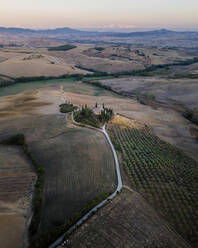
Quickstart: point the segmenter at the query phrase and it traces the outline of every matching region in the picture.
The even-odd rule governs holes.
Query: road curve
[[[104,134],[111,148],[113,154],[116,167],[117,179],[118,184],[116,189],[114,193],[109,196],[104,200],[92,209],[86,214],[75,224],[66,232],[47,248],[54,248],[56,247],[64,241],[65,234],[66,235],[67,235],[71,233],[84,222],[98,210],[104,206],[109,200],[111,200],[116,197],[117,193],[119,193],[123,187],[122,182],[121,176],[119,163],[117,155],[114,147],[107,132],[106,131],[106,125],[103,126],[102,130],[100,129],[90,127],[86,125],[82,125],[76,122],[73,117],[73,113],[72,111],[71,118],[72,116],[72,120],[76,125],[83,126],[84,126],[88,128],[94,129]]]

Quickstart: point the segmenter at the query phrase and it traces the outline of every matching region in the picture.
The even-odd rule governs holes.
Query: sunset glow
[[[8,26],[38,28],[50,28],[67,26],[77,28],[186,28],[186,29],[198,27],[198,0],[169,0],[165,1],[153,0],[104,0],[74,0],[70,1],[66,0],[7,0],[5,1],[1,0],[0,17],[0,26]]]

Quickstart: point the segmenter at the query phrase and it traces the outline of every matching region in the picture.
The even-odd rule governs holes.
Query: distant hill
[[[18,28],[10,28],[0,27],[0,42],[9,41],[23,41],[33,39],[52,39],[56,41],[62,42],[69,42],[92,43],[96,44],[101,43],[116,43],[122,44],[124,43],[144,45],[164,46],[185,47],[198,47],[198,32],[191,32],[187,31],[179,32],[163,29],[150,31],[138,32],[123,33],[117,32],[107,32],[89,31],[85,31],[73,29],[67,27],[52,29],[46,29],[42,30]]]
[[[85,34],[98,35],[119,36],[120,37],[139,36],[161,35],[174,34],[183,34],[194,33],[198,33],[198,32],[194,32],[184,31],[181,32],[164,29],[148,31],[134,32],[127,33],[119,32],[109,32],[89,31],[85,31],[74,29],[67,27],[52,29],[31,29],[17,28],[9,27],[11,28],[0,27],[0,33],[19,34],[63,34],[61,35],[68,34],[77,34],[81,35]]]
[[[122,33],[111,33],[111,35],[121,37],[129,37],[144,36],[151,36],[155,35],[159,36],[164,35],[174,34],[178,34],[179,32],[163,29],[161,29],[159,30],[146,31],[138,32]]]
[[[68,27],[52,29],[29,29],[19,28],[15,28],[9,27],[11,28],[0,27],[0,33],[15,34],[43,34],[47,35],[54,34],[67,34],[76,33],[80,34],[87,33],[95,33],[97,32],[83,31],[72,29]]]

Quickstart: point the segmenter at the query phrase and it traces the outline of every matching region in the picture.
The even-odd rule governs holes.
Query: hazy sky
[[[87,28],[91,27],[98,28],[108,27],[119,28],[117,27],[126,28],[198,28],[198,0],[0,0],[0,26],[13,26],[20,27],[43,28],[49,27],[50,28],[67,26],[77,28]]]

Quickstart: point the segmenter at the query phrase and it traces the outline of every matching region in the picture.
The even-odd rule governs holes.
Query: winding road
[[[72,122],[79,126],[83,126],[87,128],[90,128],[103,133],[105,136],[111,148],[114,158],[116,168],[117,178],[117,187],[114,193],[109,196],[104,200],[92,209],[86,214],[75,224],[66,232],[47,248],[54,248],[61,244],[64,240],[65,235],[71,234],[73,231],[83,223],[98,210],[104,206],[109,200],[111,200],[116,197],[117,193],[119,193],[123,187],[122,182],[121,176],[119,163],[117,155],[114,147],[107,132],[106,131],[106,125],[104,125],[102,129],[93,128],[89,126],[80,124],[75,121],[73,116],[73,111],[72,114],[71,112]]]

